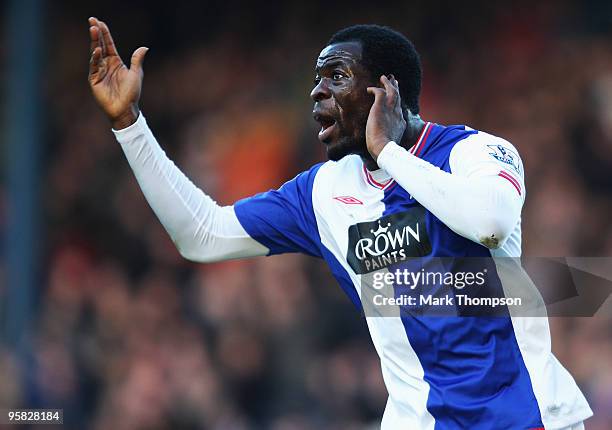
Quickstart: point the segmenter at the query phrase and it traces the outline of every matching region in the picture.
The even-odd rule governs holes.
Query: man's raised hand
[[[140,46],[132,55],[129,70],[119,56],[108,27],[104,22],[92,17],[89,21],[89,31],[91,44],[90,53],[90,60],[88,80],[93,94],[97,102],[111,120],[113,128],[117,130],[127,127],[136,121],[139,112],[138,103],[141,92],[143,73],[142,64],[148,48]]]
[[[384,75],[379,79],[383,87],[368,87],[367,92],[373,95],[375,99],[370,111],[367,121],[366,128],[366,142],[367,148],[374,160],[377,160],[379,154],[389,141],[394,141],[399,144],[401,140],[406,127],[406,122],[403,116],[401,105],[401,100],[399,90],[399,85],[396,79],[391,74],[391,80]]]

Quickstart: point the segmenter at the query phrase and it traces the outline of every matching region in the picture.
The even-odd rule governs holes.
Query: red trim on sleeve
[[[511,175],[505,171],[501,170],[497,175],[507,180],[514,186],[517,191],[519,195],[522,195],[521,188],[520,184],[517,179],[516,179]]]

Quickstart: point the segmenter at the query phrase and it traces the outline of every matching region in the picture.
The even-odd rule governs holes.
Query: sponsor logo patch
[[[355,224],[349,227],[349,243],[347,253],[347,260],[354,271],[358,274],[366,274],[406,260],[411,257],[422,257],[431,253],[431,246],[425,223],[425,210],[421,205],[403,212],[386,216],[374,221]]]

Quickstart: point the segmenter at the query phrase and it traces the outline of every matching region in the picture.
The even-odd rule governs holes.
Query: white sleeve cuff
[[[137,120],[134,123],[127,127],[119,130],[111,129],[120,144],[128,143],[138,136],[145,134],[149,128],[142,112],[139,112]]]
[[[376,160],[379,167],[387,171],[386,166],[388,167],[390,162],[394,159],[404,156],[409,153],[406,150],[393,141],[388,142],[379,154],[377,160]]]

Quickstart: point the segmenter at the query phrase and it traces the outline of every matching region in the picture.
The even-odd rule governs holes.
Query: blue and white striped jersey
[[[366,315],[367,324],[380,359],[389,397],[383,420],[383,429],[516,429],[561,428],[581,421],[591,415],[589,406],[572,378],[551,353],[547,318],[467,316],[439,316],[406,314],[398,311],[395,317]],[[491,249],[457,234],[424,207],[383,170],[369,172],[356,154],[337,161],[318,164],[277,189],[240,201],[235,206],[235,213],[248,234],[269,249],[269,255],[290,252],[301,252],[324,259],[345,292],[359,309],[363,309],[368,276],[375,271],[391,271],[399,267],[407,267],[414,258],[520,256],[520,222],[499,249]],[[525,194],[522,164],[515,148],[504,140],[463,126],[446,127],[428,122],[418,142],[411,150],[413,154],[447,172],[476,169],[482,174],[496,175],[507,180],[522,200]],[[460,151],[472,151],[474,160],[466,165],[452,162]],[[492,288],[500,284],[492,258],[489,266]]]
[[[427,312],[427,306],[409,308],[397,301],[379,309],[371,304],[377,274],[389,275],[404,270],[428,275],[441,266],[448,272],[457,273],[477,261],[487,269],[485,297],[504,297],[507,282],[497,257],[519,257],[521,252],[520,210],[525,198],[523,167],[516,149],[503,139],[462,126],[442,126],[428,122],[411,152],[389,142],[376,160],[381,168],[370,173],[356,154],[317,165],[274,190],[239,201],[233,206],[221,207],[188,180],[166,156],[141,115],[132,126],[115,132],[146,198],[184,257],[203,262],[298,251],[324,259],[350,300],[364,312],[373,343],[380,358],[383,377],[389,393],[382,429],[564,429],[593,415],[591,409],[573,379],[553,355],[547,317],[517,317],[505,307],[500,314],[490,315],[460,306],[441,306],[441,316]],[[406,290],[395,277],[385,288],[390,298],[399,298]],[[435,293],[442,286],[434,284],[431,290]]]

